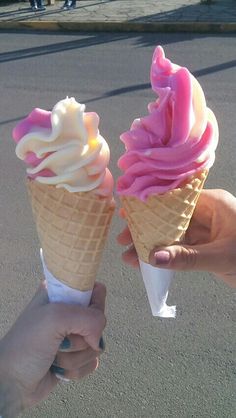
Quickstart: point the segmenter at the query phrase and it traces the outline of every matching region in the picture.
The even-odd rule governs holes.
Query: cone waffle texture
[[[101,259],[114,209],[114,205],[110,198],[101,198],[92,192],[72,193],[64,189],[49,185],[41,184],[39,182],[27,179],[27,186],[31,200],[32,208],[36,223],[39,238],[43,251],[44,259],[48,269],[56,278],[71,287],[83,291],[92,289],[94,285],[96,275]]]
[[[209,171],[205,171],[197,174],[181,187],[168,192],[162,195],[152,195],[144,202],[132,196],[121,196],[122,205],[125,210],[125,214],[132,237],[139,259],[147,263],[149,262],[149,256],[150,252],[154,247],[170,245],[176,242],[180,241],[188,227],[190,221],[199,196]]]

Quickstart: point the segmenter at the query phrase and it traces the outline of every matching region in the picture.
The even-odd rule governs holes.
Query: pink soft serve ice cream
[[[144,201],[151,195],[163,194],[180,186],[190,177],[200,171],[207,170],[213,165],[215,158],[215,151],[218,141],[218,127],[216,119],[212,111],[207,107],[203,91],[199,83],[187,69],[172,63],[166,58],[162,47],[158,46],[155,51],[153,56],[150,74],[152,89],[158,96],[157,100],[148,106],[149,114],[139,119],[134,120],[129,131],[122,134],[121,139],[125,146],[126,150],[123,156],[118,160],[118,166],[125,173],[117,180],[117,193],[122,196],[133,196]]]

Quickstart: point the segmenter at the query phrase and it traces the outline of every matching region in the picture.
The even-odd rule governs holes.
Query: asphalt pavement
[[[45,0],[46,10],[42,12],[32,12],[27,1],[11,2],[2,3],[0,10],[0,29],[13,28],[31,28],[45,30],[56,30],[60,29],[67,30],[125,31],[174,32],[236,32],[236,4],[235,0],[150,0],[78,0],[76,9],[66,11],[61,9],[64,2],[56,0],[47,0],[55,4],[49,4]]]

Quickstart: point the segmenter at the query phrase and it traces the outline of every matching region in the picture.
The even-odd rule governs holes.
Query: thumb
[[[25,309],[25,311],[31,310],[32,308],[36,308],[40,306],[45,305],[49,303],[48,295],[46,287],[46,282],[44,281],[42,281],[39,286],[34,296]]]
[[[201,245],[190,246],[188,245],[175,245],[163,248],[154,249],[150,254],[149,261],[153,266],[180,271],[206,271],[218,274],[227,272],[231,267],[233,263],[233,258],[235,261],[236,254],[233,246],[226,240],[220,240],[214,242]]]

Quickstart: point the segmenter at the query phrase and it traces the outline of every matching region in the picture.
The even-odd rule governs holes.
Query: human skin
[[[220,279],[232,287],[236,287],[236,198],[227,191],[215,189],[216,190],[203,190],[198,201],[191,221],[184,240],[183,244],[175,244],[167,247],[155,248],[151,251],[149,259],[150,264],[159,268],[168,269],[179,271],[207,271],[213,273]],[[118,241],[121,245],[130,247],[122,254],[123,261],[128,264],[134,267],[138,267],[139,263],[138,258],[129,229],[126,227],[117,238]]]
[[[63,377],[67,379],[80,379],[94,371],[98,366],[98,358],[102,351],[99,344],[106,321],[104,314],[106,289],[103,284],[96,284],[94,288],[90,306],[85,308],[74,305],[70,305],[59,303],[49,303],[45,287],[43,283],[32,300],[17,320],[9,332],[0,342],[0,414],[5,418],[11,418],[16,416],[22,411],[35,405],[48,395],[60,380],[50,369],[51,365],[56,362],[57,367],[62,368]],[[60,346],[66,336],[69,340],[69,347],[61,352]]]

